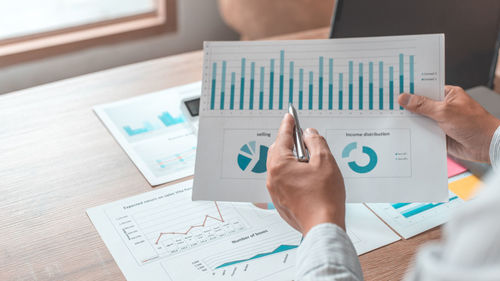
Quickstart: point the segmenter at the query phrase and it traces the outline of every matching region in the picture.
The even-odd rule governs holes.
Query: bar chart
[[[257,202],[269,202],[270,198],[265,186],[267,171],[258,168],[259,173],[251,172],[255,166],[264,167],[263,162],[258,165],[258,151],[242,151],[243,145],[254,143],[268,147],[275,141],[277,131],[290,102],[296,107],[302,128],[315,128],[325,137],[345,179],[347,202],[441,202],[447,198],[446,179],[446,137],[436,123],[402,108],[397,101],[402,93],[420,95],[436,100],[444,99],[444,34],[417,35],[315,40],[278,41],[205,42],[200,109],[199,139],[203,139],[203,147],[198,146],[196,159],[193,198],[197,200],[219,200]],[[220,161],[221,165],[213,165],[213,159]]]
[[[439,206],[445,204],[444,202],[440,202],[440,203],[406,203],[398,203],[392,204],[392,207],[400,213],[403,217],[408,218],[419,214],[431,209]],[[449,201],[452,201],[458,199],[458,195],[457,197],[456,195],[449,198]]]
[[[155,185],[193,174],[197,140],[190,130],[179,105],[183,97],[201,92],[201,82],[181,86],[143,95],[120,101],[96,106],[94,110],[103,123],[151,184]]]
[[[237,52],[228,48],[227,53],[232,55],[214,55],[205,71],[204,77],[210,94],[205,101],[205,111],[209,114],[243,114],[263,112],[282,112],[288,103],[293,103],[298,110],[305,112],[328,112],[332,113],[351,112],[403,113],[403,108],[397,104],[397,96],[403,92],[415,94],[415,70],[418,60],[412,48],[401,49],[382,47],[372,51],[373,55],[361,49],[359,57],[334,51],[315,52],[309,51],[305,47],[303,53],[295,49],[287,51],[286,46],[276,51],[267,50],[262,46],[258,46]]]
[[[407,239],[422,232],[447,222],[450,218],[453,212],[463,207],[465,202],[452,192],[449,191],[448,201],[444,202],[428,203],[381,203],[375,204],[371,203],[367,205],[372,210],[398,233],[406,239]],[[451,183],[457,179],[450,179]]]
[[[156,124],[150,121],[143,121],[142,127],[133,128],[132,126],[128,125],[123,126],[123,130],[125,131],[127,135],[131,137],[143,134],[164,128],[184,123],[185,121],[184,117],[181,115],[174,117],[168,112],[164,112],[158,116],[158,120],[161,122],[162,126],[160,124]]]

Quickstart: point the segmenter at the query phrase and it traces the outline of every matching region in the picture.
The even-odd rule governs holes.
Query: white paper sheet
[[[358,255],[360,255],[397,241],[402,239],[395,233],[383,222],[365,206],[359,203],[352,203],[350,204],[346,204],[346,225],[347,233],[354,245]]]
[[[193,174],[196,151],[196,139],[183,116],[180,107],[180,101],[183,95],[189,95],[194,92],[200,93],[201,89],[201,82],[194,83],[168,89],[113,103],[96,106],[94,110],[113,136],[151,185],[157,185],[191,175]]]
[[[315,127],[327,140],[345,179],[348,202],[406,202],[443,201],[447,200],[446,157],[445,135],[433,121],[401,109],[397,101],[400,92],[411,92],[439,100],[444,99],[444,35],[427,35],[320,40],[252,42],[206,42],[204,48],[204,66],[198,146],[193,196],[193,200],[213,200],[259,202],[271,202],[265,186],[267,150],[276,137],[276,133],[289,102],[293,102],[298,111],[302,128]]]
[[[371,209],[398,233],[406,239],[443,224],[449,220],[454,211],[464,206],[465,202],[449,190],[449,201],[445,203],[372,203],[366,205]],[[450,182],[472,175],[468,172],[450,178],[449,181]]]
[[[87,210],[88,215],[128,281],[185,280],[229,279],[242,280],[293,280],[296,250],[301,240],[301,234],[289,227],[279,216],[275,210],[261,210],[250,203],[203,202],[194,202],[190,201],[192,180],[131,197]],[[359,255],[400,239],[362,204],[348,204],[347,209],[347,229]]]

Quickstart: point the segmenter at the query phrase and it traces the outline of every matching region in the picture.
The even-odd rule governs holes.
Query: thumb
[[[432,119],[436,119],[436,115],[440,102],[426,97],[412,94],[402,93],[398,98],[398,103],[404,108],[410,111],[421,115],[426,116]]]
[[[309,152],[310,156],[310,162],[316,161],[316,159],[320,159],[321,154],[322,155],[327,155],[331,154],[330,150],[326,141],[318,132],[317,130],[312,128],[308,128],[304,133],[304,141]]]

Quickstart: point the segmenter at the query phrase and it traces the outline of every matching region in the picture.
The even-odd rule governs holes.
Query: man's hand
[[[406,94],[400,95],[398,99],[399,104],[408,110],[428,117],[436,121],[447,135],[447,148],[449,153],[454,156],[463,159],[490,163],[489,152],[489,148],[494,132],[500,125],[500,121],[488,112],[465,92],[462,88],[454,86],[445,86],[445,97],[444,101],[436,101],[422,96]]]
[[[305,235],[314,226],[321,223],[331,222],[345,229],[345,189],[342,175],[325,139],[314,129],[307,129],[304,133],[304,140],[310,154],[310,159],[308,163],[298,161],[293,152],[294,143],[293,138],[294,123],[293,118],[290,114],[286,114],[281,124],[277,138],[274,144],[270,146],[267,162],[267,186],[275,206],[281,216],[293,227]]]

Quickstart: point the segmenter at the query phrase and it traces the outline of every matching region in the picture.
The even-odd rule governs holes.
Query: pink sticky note
[[[448,178],[449,178],[467,171],[467,169],[462,166],[451,159],[449,158],[447,158],[447,164]]]

